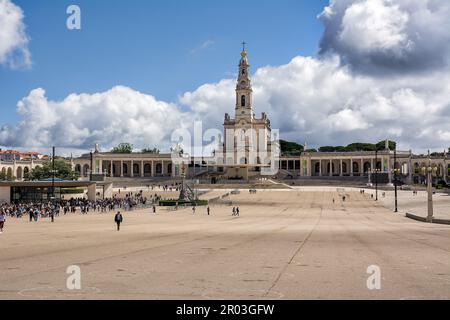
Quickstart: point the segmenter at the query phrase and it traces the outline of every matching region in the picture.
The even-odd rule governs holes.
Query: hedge
[[[67,188],[65,189],[61,189],[61,194],[84,194],[84,189],[74,188]]]
[[[159,201],[159,203],[160,206],[176,206],[178,202],[179,207],[180,206],[187,205],[204,206],[208,205],[208,201],[206,200],[199,200],[191,202],[192,201],[188,201],[170,200],[163,200]]]

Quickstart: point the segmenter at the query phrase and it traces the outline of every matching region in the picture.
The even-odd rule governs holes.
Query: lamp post
[[[375,201],[378,201],[378,148],[377,146],[375,153],[375,177],[376,193],[376,197]]]
[[[397,157],[396,148],[395,146],[394,153],[394,181],[395,199],[395,207],[394,212],[397,213],[398,211],[398,193],[397,184],[398,186],[397,174],[398,170],[396,166],[397,161]]]
[[[55,148],[53,145],[52,150],[52,172],[51,170],[52,176],[52,194],[51,198],[53,203],[55,199]]]
[[[422,167],[422,171],[425,176],[426,173],[427,177],[427,181],[428,201],[428,210],[427,221],[431,223],[433,222],[433,215],[434,217],[433,208],[433,195],[432,182],[433,172],[437,170],[437,168],[433,168],[431,162],[430,150],[429,152],[428,150],[428,165],[424,167]]]
[[[92,181],[93,179],[93,173],[92,175],[94,162],[93,157],[93,153],[91,150],[90,155],[90,170],[89,181]]]

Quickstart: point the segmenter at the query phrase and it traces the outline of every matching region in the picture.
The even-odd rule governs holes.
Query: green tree
[[[72,169],[71,165],[62,159],[57,159],[59,160],[55,160],[55,178],[58,179],[73,181],[74,180],[78,180],[79,176],[77,172]],[[52,162],[50,161],[45,163],[44,163],[42,167],[40,166],[33,169],[27,174],[24,175],[25,180],[43,180],[52,178]]]
[[[133,145],[129,143],[120,143],[117,147],[113,148],[111,152],[113,153],[120,154],[131,154],[133,150]]]
[[[300,156],[300,154],[304,151],[304,147],[298,143],[286,141],[284,140],[280,140],[280,146],[281,152],[283,155],[290,156]]]
[[[144,148],[146,149],[142,149],[141,152],[147,154],[156,154],[156,155],[160,154],[160,150],[156,148],[151,149],[149,148]]]

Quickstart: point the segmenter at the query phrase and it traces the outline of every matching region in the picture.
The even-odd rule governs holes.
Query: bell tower
[[[236,105],[235,116],[237,120],[244,119],[250,123],[253,117],[252,94],[253,92],[251,84],[250,73],[250,66],[247,59],[247,53],[245,49],[245,42],[243,42],[243,49],[241,53],[241,59],[239,65],[239,73],[237,81],[236,92]]]

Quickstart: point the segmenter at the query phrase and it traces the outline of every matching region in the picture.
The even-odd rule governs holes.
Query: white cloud
[[[143,94],[126,87],[117,86],[108,91],[94,94],[72,94],[61,101],[52,101],[47,98],[43,89],[36,89],[18,103],[17,110],[23,119],[17,126],[0,128],[0,144],[11,146],[44,147],[55,145],[61,147],[88,150],[96,143],[100,143],[103,147],[107,149],[121,142],[130,142],[140,148],[152,146],[167,148],[171,133],[175,128],[182,127],[188,123],[184,115],[175,105],[160,101],[149,95]]]
[[[29,40],[25,31],[24,16],[21,8],[14,4],[9,0],[0,0],[0,64],[8,65],[13,68],[22,67],[27,67],[31,65],[31,59],[28,47]]]
[[[450,73],[448,69],[433,73],[380,78],[356,73],[341,64],[337,56],[320,59],[298,56],[286,65],[275,67],[258,68],[253,77],[255,113],[266,112],[272,121],[273,128],[281,128],[282,138],[302,142],[306,140],[310,146],[335,145],[348,144],[354,142],[377,142],[388,138],[395,139],[400,142],[400,147],[408,148],[412,145],[415,150],[440,149],[450,146],[450,141],[446,132],[450,131]],[[233,114],[235,101],[234,90],[235,80],[223,80],[218,83],[205,85],[194,91],[184,94],[180,99],[184,104],[192,107],[193,114],[206,120],[210,126],[220,127],[223,121],[223,114],[227,112]],[[429,134],[419,134],[424,128],[428,129]]]
[[[212,40],[206,40],[199,46],[191,50],[191,54],[195,54],[210,47],[214,45],[216,43]]]
[[[331,0],[330,5],[324,9],[320,17],[325,26],[325,32],[321,44],[321,54],[332,53],[339,54],[345,63],[352,65],[356,70],[374,73],[396,72],[401,71],[408,72],[433,68],[440,68],[449,62],[450,44],[450,2],[445,0]]]

